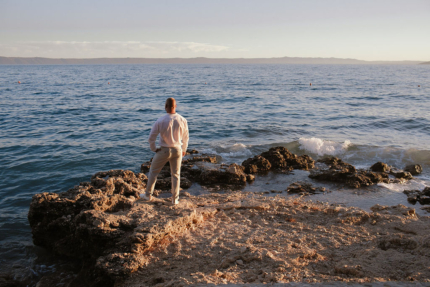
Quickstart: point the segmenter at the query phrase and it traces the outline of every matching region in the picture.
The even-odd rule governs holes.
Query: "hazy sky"
[[[102,1],[80,0],[0,0],[0,56],[47,57],[58,58],[127,57],[159,57],[163,58],[178,57],[250,58],[261,57],[323,57],[352,58],[364,60],[417,60],[430,61],[430,0],[299,0],[295,1],[281,0],[162,0],[146,1],[142,0]]]

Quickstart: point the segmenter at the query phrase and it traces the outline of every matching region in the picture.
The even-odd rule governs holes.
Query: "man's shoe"
[[[179,199],[176,199],[172,198],[172,205],[177,205],[179,203]]]
[[[140,193],[140,198],[146,201],[151,201],[152,200],[152,196],[151,195],[147,196],[146,194],[142,193],[141,195]]]

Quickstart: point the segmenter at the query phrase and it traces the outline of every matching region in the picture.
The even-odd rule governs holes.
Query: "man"
[[[140,197],[148,201],[151,201],[156,180],[159,173],[165,164],[169,161],[170,165],[172,188],[172,205],[178,204],[179,200],[180,173],[182,158],[185,154],[188,144],[189,136],[187,120],[180,115],[176,113],[176,100],[173,98],[168,98],[165,103],[165,109],[167,114],[159,118],[154,124],[151,130],[149,138],[150,149],[156,153],[152,160],[145,194],[141,194]],[[156,139],[159,133],[160,135],[159,143],[161,148],[156,148]]]

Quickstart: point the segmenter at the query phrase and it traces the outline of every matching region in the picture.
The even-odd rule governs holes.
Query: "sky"
[[[128,0],[114,1],[72,0],[0,0],[0,56],[13,57],[86,58],[108,57],[113,58],[137,57],[142,58],[190,58],[194,57],[231,58],[312,57],[350,58],[364,60],[398,61],[403,60],[430,61],[430,0],[264,0]]]

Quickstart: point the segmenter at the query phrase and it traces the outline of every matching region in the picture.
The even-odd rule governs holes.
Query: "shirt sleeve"
[[[182,151],[186,152],[187,150],[189,138],[189,133],[187,121],[185,119],[184,126],[184,130],[182,136]]]
[[[158,120],[157,123],[156,121],[152,127],[148,141],[150,145],[150,149],[154,152],[156,151],[156,140],[159,133],[158,124]]]

